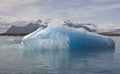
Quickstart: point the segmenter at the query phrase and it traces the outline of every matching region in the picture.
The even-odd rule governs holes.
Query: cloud
[[[39,11],[39,9],[35,7],[27,7],[25,8],[24,8],[22,12],[18,12],[15,16],[17,17],[26,18],[38,18],[36,19],[40,18],[45,19],[47,18],[47,14],[45,14]],[[26,10],[27,10],[27,11],[26,12]]]
[[[25,6],[39,2],[42,3],[47,3],[51,0],[0,0],[0,13],[8,13],[8,12],[20,7]]]
[[[58,14],[62,13],[66,13],[67,15],[68,16],[72,18],[72,17],[76,18],[74,17],[78,18],[77,17],[81,18],[79,17],[84,18],[96,15],[101,13],[102,12],[111,11],[109,10],[119,9],[120,7],[120,3],[119,2],[115,2],[111,4],[110,5],[111,1],[109,0],[110,1],[106,0],[91,0],[90,4],[89,2],[83,2],[84,5],[83,5],[79,7],[66,9],[58,11],[56,11],[56,15],[58,12]],[[106,3],[104,3],[101,2],[105,2]],[[101,4],[99,3],[103,3],[102,4]],[[93,4],[94,3],[96,4]]]
[[[109,10],[119,9],[120,7],[120,1],[118,0],[0,0],[0,13],[1,15],[5,15],[21,17],[29,17],[40,18],[38,17],[45,18],[54,18],[58,17],[63,18],[68,18],[72,19],[81,18],[86,18],[97,15],[101,14],[102,12],[111,11]]]

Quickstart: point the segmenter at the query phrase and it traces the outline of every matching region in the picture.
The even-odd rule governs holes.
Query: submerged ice
[[[100,48],[114,48],[114,41],[111,39],[107,37],[92,33],[87,31],[83,28],[74,28],[63,25],[65,24],[64,21],[56,20],[52,20],[48,23],[48,27],[44,29],[42,29],[40,28],[33,32],[27,35],[23,38],[22,42],[24,45],[24,46],[29,48],[30,49],[84,49],[89,48],[93,49]]]

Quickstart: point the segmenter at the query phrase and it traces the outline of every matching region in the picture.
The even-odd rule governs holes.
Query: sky
[[[85,23],[92,23],[102,25],[110,25],[108,24],[115,25],[120,25],[120,0],[0,0],[0,16],[14,17],[25,18],[37,18],[42,19],[51,18],[66,19],[78,22]]]

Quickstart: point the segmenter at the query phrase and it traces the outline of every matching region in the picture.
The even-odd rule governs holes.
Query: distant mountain
[[[41,20],[37,20],[39,21],[36,21],[36,23],[30,23],[23,27],[18,27],[13,25],[5,32],[8,33],[30,33],[34,31],[40,27],[42,28],[46,28],[45,27],[44,25],[41,25]]]
[[[120,36],[120,29],[114,29],[114,30],[106,32],[100,32],[97,34],[100,34],[110,36]]]
[[[51,21],[54,21],[54,19],[49,19],[42,21],[44,20],[38,19],[33,19],[35,20],[31,19],[33,20],[29,19],[22,19],[12,18],[0,17],[0,35],[25,35],[30,33],[34,31],[39,28],[41,28],[45,29]],[[114,28],[114,26],[105,26],[99,27],[99,25],[97,25],[89,23],[73,23],[73,21],[67,20],[63,20],[64,24],[62,24],[69,27],[78,28],[82,28],[90,32],[99,33],[99,34],[108,33],[106,34],[110,33],[109,34],[111,33],[120,34],[120,30],[119,32],[118,29],[115,29],[119,27]]]
[[[5,32],[8,33],[15,33],[13,34],[18,33],[30,33],[36,30],[39,26],[39,24],[35,24],[31,23],[23,27],[17,27],[13,25]]]
[[[66,23],[64,25],[71,27],[78,28],[83,28],[88,31],[91,32],[95,32],[96,30],[97,25],[88,23],[73,23],[69,21],[63,21]]]
[[[0,33],[5,33],[9,31],[6,31],[13,27],[24,27],[31,23],[35,24],[33,23],[37,22],[34,20],[30,20],[20,19],[9,17],[0,17]],[[10,30],[10,32],[11,32],[11,31]]]
[[[32,21],[34,20],[30,21],[25,21],[17,20],[13,22],[12,20],[12,22],[10,21],[11,19],[10,20],[8,19],[9,20],[4,21],[6,20],[2,21],[0,19],[0,28],[1,26],[0,31],[0,35],[25,35],[30,33],[34,31],[40,27],[43,28],[45,28],[45,26],[41,25],[42,20],[41,22],[41,20],[34,21],[36,20]],[[9,21],[9,22],[8,23],[8,21]]]

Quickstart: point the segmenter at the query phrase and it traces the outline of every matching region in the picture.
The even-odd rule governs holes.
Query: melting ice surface
[[[104,49],[109,48],[114,48],[114,41],[112,39],[99,35],[91,33],[82,28],[76,29],[78,28],[73,28],[63,25],[65,24],[64,21],[56,20],[52,20],[48,23],[48,27],[46,29],[42,29],[40,28],[33,32],[34,33],[30,33],[30,34],[25,36],[22,41],[23,44],[30,49],[87,49],[85,48],[94,49],[99,48],[101,49],[106,48]]]

